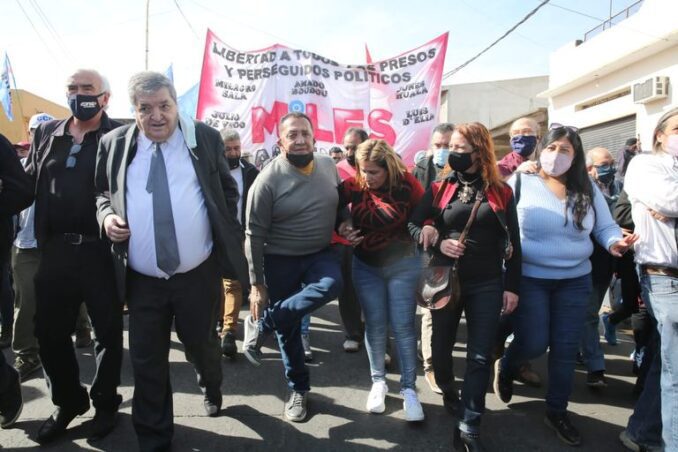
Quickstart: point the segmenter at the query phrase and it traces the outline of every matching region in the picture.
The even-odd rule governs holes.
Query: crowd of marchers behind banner
[[[0,425],[10,429],[22,411],[21,382],[43,372],[55,411],[39,426],[34,439],[43,445],[58,440],[73,419],[95,407],[87,438],[95,441],[108,435],[118,423],[124,311],[129,315],[129,351],[134,379],[132,421],[141,451],[170,450],[173,433],[173,396],[168,358],[172,325],[196,371],[206,416],[218,416],[222,406],[222,359],[242,354],[253,366],[272,366],[262,359],[262,347],[271,336],[276,337],[289,390],[283,415],[291,422],[305,421],[310,405],[311,313],[336,298],[345,332],[343,351],[355,354],[364,346],[369,362],[371,386],[363,410],[376,415],[384,413],[390,355],[396,354],[405,422],[424,422],[425,414],[417,394],[416,375],[420,359],[428,387],[441,396],[451,427],[448,448],[484,451],[482,421],[489,385],[501,403],[510,404],[515,380],[538,388],[543,380],[529,363],[548,352],[544,423],[566,444],[574,446],[596,439],[582,437],[567,415],[577,363],[587,368],[586,384],[596,391],[607,386],[599,323],[608,345],[617,345],[616,326],[630,317],[635,345],[632,361],[637,402],[619,441],[630,450],[678,450],[678,194],[678,107],[663,113],[644,152],[638,139],[630,138],[616,154],[602,147],[584,150],[578,128],[553,122],[545,131],[531,118],[518,118],[510,128],[511,151],[498,162],[490,132],[481,122],[436,125],[429,150],[418,153],[410,169],[390,144],[354,126],[326,156],[316,151],[312,121],[302,113],[284,114],[277,127],[280,154],[258,169],[244,157],[238,130],[218,130],[178,114],[176,90],[164,75],[147,71],[131,77],[128,92],[136,121],[123,126],[105,114],[111,93],[107,79],[94,70],[78,70],[67,79],[66,93],[72,116],[61,121],[40,113],[29,120],[29,142],[0,141],[0,309],[2,347],[13,347],[14,367],[0,354]],[[441,309],[421,309],[421,331],[416,330],[416,295],[424,267],[455,268],[460,281],[457,299]],[[461,385],[456,386],[452,357],[462,314],[466,320],[466,367]],[[89,389],[81,383],[75,348],[93,345],[97,371]],[[250,301],[239,348],[239,319],[244,300]],[[611,308],[598,317],[607,294]]]

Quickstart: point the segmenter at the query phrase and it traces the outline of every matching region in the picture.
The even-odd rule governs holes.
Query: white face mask
[[[678,157],[678,135],[676,134],[672,134],[667,136],[667,140],[665,146],[665,148],[666,152],[674,157]]]
[[[555,151],[543,152],[540,156],[540,161],[541,167],[544,171],[544,172],[550,176],[557,177],[568,171],[573,161],[573,156]]]

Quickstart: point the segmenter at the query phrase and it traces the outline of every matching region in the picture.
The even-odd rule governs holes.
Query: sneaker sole
[[[567,439],[560,434],[560,433],[556,428],[549,420],[549,419],[545,417],[544,420],[545,425],[547,426],[554,431],[559,439],[564,443],[571,446],[577,446],[581,445],[581,440],[575,442]]]
[[[406,415],[404,419],[408,422],[421,422],[425,420],[425,415],[414,417],[410,417]]]
[[[501,403],[506,404],[510,402],[512,397],[505,401],[501,397],[499,389],[499,369],[501,361],[499,358],[494,364],[494,377],[492,385],[494,393],[496,397]]]
[[[619,436],[619,439],[624,446],[628,449],[636,452],[640,452],[641,450],[640,446],[636,443],[627,435],[624,435],[625,431],[622,431]]]
[[[307,414],[306,410],[301,416],[295,417],[289,416],[286,412],[285,414],[285,418],[290,421],[295,423],[302,422],[306,419],[307,415]]]
[[[255,356],[253,356],[251,351],[246,349],[243,352],[244,355],[250,363],[257,367],[261,366],[261,361]]]
[[[16,422],[20,416],[24,405],[22,400],[21,404],[16,414],[11,420],[0,426],[0,428],[5,429],[11,428]]]
[[[385,403],[382,403],[381,405],[372,408],[366,407],[367,411],[372,414],[383,414],[385,411]]]

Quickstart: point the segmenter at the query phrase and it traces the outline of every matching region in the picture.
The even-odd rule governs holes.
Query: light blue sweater
[[[582,223],[584,229],[580,230],[575,227],[572,209],[568,208],[566,225],[565,208],[566,201],[557,198],[538,175],[521,174],[520,198],[517,207],[520,230],[522,253],[522,275],[530,277],[548,279],[566,279],[579,277],[591,273],[591,264],[589,258],[594,250],[590,236],[591,232],[598,243],[606,249],[622,238],[621,229],[613,220],[602,192],[593,183],[593,206],[589,210]],[[508,184],[515,190],[516,174],[509,179]]]

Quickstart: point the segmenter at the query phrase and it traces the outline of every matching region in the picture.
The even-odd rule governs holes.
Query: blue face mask
[[[434,151],[433,162],[434,164],[439,167],[443,167],[447,162],[449,153],[450,152],[448,148],[439,148],[441,149],[437,149]]]
[[[613,181],[615,175],[616,169],[613,165],[601,165],[596,167],[597,178],[602,184],[607,185]]]
[[[534,151],[536,147],[537,141],[536,136],[526,135],[517,135],[512,137],[510,142],[512,150],[524,157],[529,157]]]

